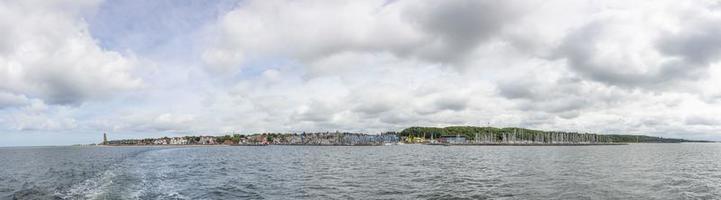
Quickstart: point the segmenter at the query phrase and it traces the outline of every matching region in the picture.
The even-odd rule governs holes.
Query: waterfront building
[[[466,143],[466,137],[462,135],[445,135],[447,136],[442,136],[437,140],[441,143],[457,144],[461,144]]]
[[[208,136],[201,136],[199,142],[198,142],[199,144],[208,145],[212,145],[216,144],[215,139],[214,137]]]
[[[257,134],[259,135],[250,136],[248,142],[254,144],[268,144],[267,137],[267,135],[265,134]]]
[[[169,142],[170,141],[166,139],[168,138],[158,138],[160,139],[155,139],[153,142],[154,145],[167,145]]]
[[[289,136],[289,137],[287,142],[290,144],[301,144],[303,143],[303,139],[301,135],[293,135]]]
[[[175,145],[184,145],[189,144],[189,140],[187,138],[183,137],[175,137],[170,139],[170,144]]]
[[[425,143],[427,142],[425,138],[424,137],[420,137],[408,136],[409,137],[405,137],[405,142],[408,143]]]

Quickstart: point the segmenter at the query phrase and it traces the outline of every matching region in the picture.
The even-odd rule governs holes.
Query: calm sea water
[[[273,199],[507,199],[721,199],[721,144],[640,144],[619,146],[564,146],[542,147],[482,146],[442,146],[410,145],[367,147],[269,146],[247,147],[56,147],[0,148],[0,199]]]

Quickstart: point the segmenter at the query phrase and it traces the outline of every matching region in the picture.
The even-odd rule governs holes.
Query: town
[[[220,136],[193,136],[171,137],[136,139],[112,140],[108,141],[106,137],[104,138],[103,145],[270,145],[303,145],[336,146],[340,145],[347,146],[363,146],[392,144],[400,142],[398,135],[391,132],[378,135],[373,135],[356,133],[338,132],[324,132],[320,133],[292,133],[288,134],[274,133],[267,133],[248,135],[237,134]]]
[[[352,133],[348,132],[278,133],[235,134],[219,136],[188,136],[134,139],[108,140],[105,134],[103,140],[99,145],[117,146],[128,145],[228,145],[247,146],[270,145],[305,145],[328,146],[371,146],[405,144],[458,145],[608,145],[643,142],[656,143],[699,142],[679,139],[673,139],[636,135],[607,135],[588,133],[545,131],[517,128],[474,127],[469,126],[454,126],[445,128],[427,127],[411,127],[398,132],[385,132],[378,134]]]

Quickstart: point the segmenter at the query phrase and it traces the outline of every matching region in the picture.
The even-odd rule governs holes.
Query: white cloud
[[[3,113],[0,117],[0,130],[11,131],[63,131],[72,130],[79,127],[78,121],[73,117],[74,109],[66,106],[62,106],[50,107],[41,101],[36,99],[34,100],[29,100],[20,107],[16,107],[12,110],[7,110],[0,112]]]
[[[216,28],[218,32],[212,35],[213,41],[202,57],[211,69],[225,71],[239,68],[248,60],[278,57],[285,57],[310,62],[339,53],[350,52],[363,53],[384,52],[400,57],[415,58],[432,62],[453,63],[461,61],[481,43],[503,29],[507,22],[515,19],[520,13],[519,4],[514,4],[510,1],[478,1],[456,0],[439,2],[429,1],[397,1],[376,0],[368,1],[247,1],[221,18]]]
[[[717,24],[721,17],[710,5],[703,2],[687,2],[678,4],[671,2],[650,2],[638,2],[636,6],[616,5],[599,11],[589,16],[587,23],[570,31],[565,37],[557,53],[559,57],[567,59],[569,67],[588,79],[610,85],[626,87],[655,88],[661,87],[672,88],[702,78],[706,73],[711,62],[717,61],[720,41],[713,36],[719,29],[707,24]]]
[[[133,59],[125,57],[116,52],[104,50],[99,47],[91,36],[81,16],[86,13],[91,12],[98,2],[92,1],[16,1],[2,1],[0,5],[0,30],[3,30],[3,35],[0,39],[0,92],[27,98],[36,98],[52,104],[76,104],[92,98],[108,96],[117,91],[137,88],[142,82],[138,79],[133,77],[131,73],[134,63]]]

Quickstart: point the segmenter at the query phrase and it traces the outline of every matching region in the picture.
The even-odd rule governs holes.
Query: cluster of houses
[[[266,140],[268,144],[291,145],[382,145],[388,143],[396,143],[400,141],[399,137],[394,134],[386,134],[374,135],[355,133],[327,132],[323,133],[312,133],[290,134],[270,134],[272,140]]]
[[[104,141],[103,144],[108,145],[222,145],[265,145],[269,144],[282,145],[382,145],[388,143],[396,143],[401,141],[399,137],[395,134],[387,134],[373,135],[356,133],[326,132],[320,133],[296,133],[286,134],[268,133],[249,135],[241,135],[237,134],[233,135],[217,136],[194,136],[172,137],[137,139],[131,139]]]
[[[113,140],[105,142],[106,145],[214,145],[219,144],[216,136],[185,136],[183,137],[171,137],[155,138],[137,139],[133,139]]]

